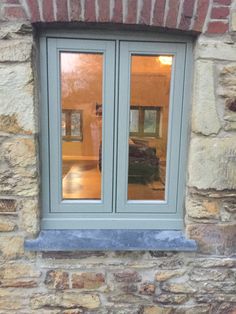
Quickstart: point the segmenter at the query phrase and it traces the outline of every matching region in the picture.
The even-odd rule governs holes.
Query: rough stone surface
[[[233,137],[221,138],[206,138],[196,137],[191,140],[190,154],[189,161],[189,185],[195,187],[199,189],[215,189],[220,190],[229,189],[236,189],[236,142]]]
[[[232,11],[231,22],[231,30],[235,32],[236,32],[236,11],[234,11],[233,13]]]
[[[14,230],[16,227],[16,223],[13,221],[7,218],[3,217],[0,216],[0,232],[7,232],[14,231]]]
[[[44,283],[49,287],[47,288],[62,289],[68,289],[69,287],[69,275],[67,272],[63,271],[55,270],[57,271],[51,270],[47,272],[46,277]]]
[[[26,133],[35,133],[36,131],[35,114],[34,103],[33,84],[33,80],[31,64],[29,63],[0,63],[0,91],[1,95],[0,102],[0,121],[5,120],[0,123],[1,129],[2,132],[4,124],[12,125],[10,130],[9,130],[10,126],[6,131],[17,131],[17,128],[20,134],[24,129]],[[9,116],[8,121],[6,121],[6,116]]]
[[[215,200],[203,199],[201,198],[191,197],[190,196],[186,198],[186,211],[189,217],[200,219],[206,218],[209,219],[217,219],[219,218],[220,208],[219,202]]]
[[[96,289],[100,287],[105,284],[105,279],[104,274],[100,273],[77,273],[79,274],[74,273],[73,275],[72,273],[72,288],[83,289]]]
[[[31,36],[28,40],[28,38],[23,41],[19,39],[20,40],[4,40],[0,41],[0,62],[23,62],[27,61],[31,58],[32,48],[32,40]]]
[[[197,60],[195,64],[195,70],[193,102],[192,124],[192,128],[193,132],[200,133],[206,135],[217,134],[221,128],[220,124],[216,109],[215,103],[214,84],[214,65],[212,61],[201,61]]]

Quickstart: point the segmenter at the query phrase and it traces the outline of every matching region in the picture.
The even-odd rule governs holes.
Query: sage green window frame
[[[136,32],[137,33],[106,31],[83,30],[57,31],[51,30],[40,33],[40,41],[41,113],[40,149],[42,182],[41,186],[42,196],[42,218],[41,223],[42,229],[172,229],[179,230],[183,228],[183,217],[188,135],[188,115],[190,104],[192,52],[192,39],[187,36],[169,36],[164,34]],[[103,105],[110,102],[111,106],[105,106],[103,110],[104,118],[103,133],[107,134],[109,129],[109,137],[104,135],[103,142],[103,166],[105,170],[102,184],[103,196],[101,201],[61,200],[60,185],[60,135],[60,118],[59,57],[59,51],[78,51],[104,54]],[[173,55],[175,59],[172,71],[171,94],[171,110],[168,134],[168,171],[167,197],[166,201],[127,201],[127,193],[124,189],[128,182],[128,172],[124,175],[128,164],[127,158],[129,123],[129,93],[127,89],[129,77],[130,59],[131,53],[144,54],[159,54]],[[173,94],[179,98],[179,105],[173,108]],[[175,185],[169,187],[174,166]],[[177,160],[173,161],[173,146],[176,151]],[[112,152],[112,156],[109,156],[108,151]],[[127,182],[123,182],[126,176]],[[174,128],[177,122],[178,127]],[[54,103],[54,107],[49,105]]]

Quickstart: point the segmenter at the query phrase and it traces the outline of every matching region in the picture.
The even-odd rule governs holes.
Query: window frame
[[[191,83],[192,45],[192,39],[187,36],[174,36],[155,33],[150,33],[138,31],[134,33],[123,31],[122,32],[85,30],[78,30],[62,31],[48,30],[40,32],[40,40],[39,44],[40,50],[40,77],[41,85],[40,89],[41,117],[40,142],[40,152],[42,181],[41,188],[42,214],[41,225],[42,229],[177,229],[179,230],[183,228],[184,191],[185,186],[188,134],[188,124]],[[64,38],[79,39],[115,40],[117,49],[118,40],[130,41],[155,42],[180,43],[185,45],[184,76],[188,75],[188,79],[184,79],[183,104],[181,110],[181,148],[179,152],[178,185],[178,193],[176,193],[177,205],[176,210],[172,213],[140,213],[119,213],[115,212],[109,213],[109,218],[105,212],[94,215],[94,211],[86,213],[73,212],[63,213],[50,211],[50,198],[49,173],[50,152],[49,145],[49,132],[48,91],[48,79],[47,70],[48,60],[45,52],[47,48],[47,42],[48,38],[58,38],[62,40]],[[116,74],[114,87],[118,89],[118,79],[119,65],[116,60],[115,65]],[[118,136],[117,131],[118,126],[116,120],[114,120],[114,141],[117,143]],[[117,164],[114,160],[114,170],[112,180],[116,183],[117,171]],[[119,147],[114,146],[113,151],[115,156]],[[118,114],[118,107],[115,107],[115,114]],[[115,197],[112,201],[114,206],[116,203]],[[115,98],[117,104],[118,96],[116,93]]]

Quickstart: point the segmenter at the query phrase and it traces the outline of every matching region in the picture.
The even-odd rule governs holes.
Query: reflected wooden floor
[[[63,199],[70,199],[97,200],[101,199],[101,174],[98,168],[98,161],[63,161]],[[128,191],[128,200],[164,200],[164,187],[162,183],[158,181],[154,181],[145,185],[140,183],[133,183],[129,184]]]

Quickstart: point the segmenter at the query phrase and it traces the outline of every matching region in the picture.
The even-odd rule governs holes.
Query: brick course
[[[93,22],[153,25],[162,28],[166,28],[188,31],[192,31],[213,34],[219,34],[226,33],[229,29],[228,24],[229,14],[231,7],[231,0],[213,0],[212,6],[209,6],[210,0],[182,0],[184,1],[176,0],[131,0],[127,1],[127,5],[123,6],[123,0],[88,0],[84,1],[80,0],[28,0],[24,1],[14,0],[2,0],[3,13],[0,20],[28,20],[32,22],[51,22],[55,21],[60,22],[76,21],[81,22]],[[42,16],[40,16],[40,6],[42,10]]]

